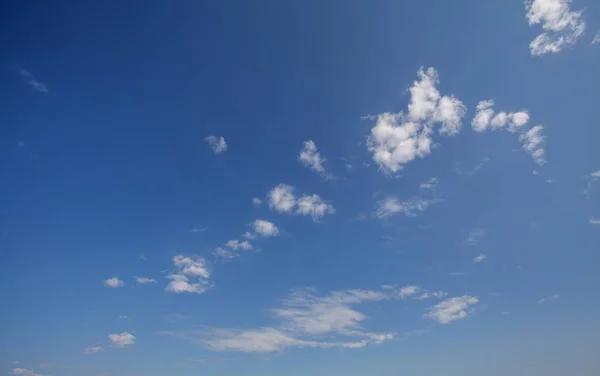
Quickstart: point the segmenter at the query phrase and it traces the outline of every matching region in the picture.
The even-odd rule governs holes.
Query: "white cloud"
[[[345,164],[345,167],[346,171],[350,172],[351,170],[352,172],[353,166],[350,164]]]
[[[319,195],[314,194],[310,195],[303,195],[297,199],[294,193],[295,188],[291,186],[283,184],[280,184],[272,189],[267,195],[269,202],[269,207],[279,212],[284,213],[299,215],[311,216],[315,222],[319,221],[326,214],[335,214],[335,208],[328,202],[321,199]]]
[[[129,333],[125,332],[118,334],[109,334],[108,337],[109,338],[111,342],[113,347],[122,348],[129,345],[134,345],[136,337],[133,335]]]
[[[186,257],[182,255],[178,255],[173,258],[173,262],[175,266],[179,269],[182,274],[187,275],[196,276],[204,278],[210,278],[210,273],[207,268],[205,259],[201,257],[194,258]]]
[[[210,145],[216,155],[226,151],[228,148],[227,144],[224,138],[222,137],[216,137],[212,135],[205,138],[205,141]]]
[[[441,291],[437,291],[430,293],[426,291],[414,299],[421,300],[423,300],[431,298],[436,298],[440,299],[445,297],[449,294],[447,292]]]
[[[436,203],[438,200],[427,200],[419,198],[412,198],[407,201],[400,201],[397,197],[391,196],[378,202],[375,214],[378,218],[385,218],[398,213],[403,214],[408,217],[416,216],[416,212],[420,212],[425,210],[432,204]]]
[[[596,44],[600,43],[600,28],[596,33],[591,43],[592,44]]]
[[[270,222],[265,220],[258,219],[253,222],[252,226],[255,233],[263,237],[270,237],[279,235],[279,230],[276,225]]]
[[[584,192],[584,195],[588,198],[590,198],[592,189],[593,183],[599,180],[600,180],[600,170],[599,170],[587,175],[585,175],[584,178],[589,180],[587,185],[583,192]]]
[[[141,277],[135,277],[136,282],[140,284],[158,283],[157,280],[151,278]]]
[[[40,92],[45,93],[49,92],[49,90],[47,86],[43,83],[35,79],[34,75],[26,70],[21,68],[20,67],[19,72],[22,78],[25,82],[36,90]]]
[[[467,237],[464,242],[469,245],[473,246],[478,244],[485,236],[485,230],[481,229],[475,229],[471,231],[470,231]]]
[[[230,240],[226,242],[225,246],[235,251],[242,250],[251,250],[253,247],[251,243],[247,241],[243,241],[241,242],[237,240]]]
[[[324,201],[316,194],[310,195],[304,195],[298,199],[297,204],[296,215],[310,215],[314,221],[318,221],[326,214],[334,214],[335,210],[333,206],[329,203]]]
[[[473,262],[475,263],[479,263],[485,260],[487,256],[483,254],[481,254],[473,258]]]
[[[207,291],[208,287],[208,284],[206,280],[200,279],[195,283],[190,283],[188,278],[184,275],[180,274],[173,274],[166,277],[171,280],[165,289],[165,291],[169,292],[178,293],[185,293],[183,292],[201,294]]]
[[[256,234],[254,233],[252,233],[247,231],[241,236],[247,239],[252,240],[256,238]]]
[[[10,372],[12,375],[29,376],[43,376],[43,375],[32,371],[27,369],[19,368],[15,368]]]
[[[525,4],[527,12],[526,17],[530,26],[541,24],[543,32],[534,39],[530,44],[530,51],[532,55],[537,56],[549,53],[555,53],[560,52],[563,48],[575,44],[585,30],[585,23],[581,17],[581,11],[571,11],[569,7],[571,0],[527,0]]]
[[[291,186],[284,184],[280,184],[272,189],[267,195],[269,203],[269,207],[279,212],[284,213],[290,213],[296,205],[296,200],[294,192],[295,188]]]
[[[124,284],[124,282],[116,277],[114,277],[104,281],[104,286],[107,287],[113,288],[122,287]]]
[[[438,75],[434,68],[418,70],[419,81],[415,81],[410,89],[411,96],[407,116],[403,113],[384,113],[377,115],[375,124],[368,139],[368,149],[373,155],[373,160],[379,165],[380,169],[387,173],[395,173],[403,168],[405,164],[418,157],[422,158],[431,153],[433,127],[436,123],[441,123],[439,134],[456,135],[462,128],[461,120],[465,113],[465,108],[461,101],[452,96],[441,97],[436,86],[439,82]]]
[[[317,149],[316,144],[312,140],[308,140],[303,143],[303,147],[300,152],[298,156],[298,160],[307,167],[316,172],[321,176],[326,179],[331,179],[333,178],[332,174],[326,171],[323,165],[326,159],[322,158],[320,154]]]
[[[554,294],[540,299],[537,303],[540,304],[545,304],[553,301],[559,298],[560,296],[556,294]]]
[[[166,277],[171,280],[170,281],[165,289],[166,292],[181,293],[185,292],[192,293],[201,294],[208,290],[210,274],[205,259],[201,257],[195,257],[195,258],[178,255],[173,258],[173,262],[177,272]],[[197,280],[190,282],[190,278],[194,278]]]
[[[589,219],[589,224],[594,225],[600,225],[600,219],[597,219],[592,217],[590,218]]]
[[[127,320],[131,318],[132,317],[130,317],[126,315],[122,315],[118,316],[118,319]]]
[[[102,347],[89,347],[84,349],[84,353],[89,354],[91,354],[105,352],[105,349]]]
[[[409,286],[404,286],[398,290],[398,294],[402,300],[417,293],[420,291],[420,286],[410,285]]]
[[[494,104],[494,100],[485,100],[479,102],[476,108],[476,113],[471,123],[473,130],[480,133],[489,129],[494,130],[506,128],[510,132],[518,132],[525,126],[528,124],[530,118],[529,114],[525,109],[514,113],[499,112],[496,115],[493,108]]]
[[[545,140],[545,136],[543,136],[542,132],[544,128],[542,125],[536,125],[524,133],[520,135],[519,139],[523,144],[523,148],[532,156],[534,160],[537,164],[541,165],[546,163],[545,157],[545,151],[543,147]]]
[[[213,256],[226,260],[230,260],[238,256],[239,255],[231,251],[225,249],[221,247],[217,247],[213,252]]]
[[[434,177],[435,178],[431,178],[425,182],[420,184],[420,189],[435,190],[439,182],[439,179]]]
[[[472,311],[471,306],[478,303],[480,301],[475,297],[465,295],[460,297],[455,297],[447,299],[429,308],[429,312],[425,313],[425,317],[435,320],[442,324],[448,324],[454,321],[466,318]]]
[[[253,197],[252,199],[252,203],[254,207],[257,207],[261,205],[262,204],[262,200],[261,199],[257,197]]]

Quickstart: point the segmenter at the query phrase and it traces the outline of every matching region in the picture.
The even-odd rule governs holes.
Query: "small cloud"
[[[18,141],[17,144],[18,147],[22,147],[21,148],[26,146],[26,145],[24,141]]]
[[[403,214],[408,217],[412,217],[416,216],[416,212],[420,212],[424,211],[432,204],[439,202],[439,200],[428,200],[416,197],[405,201],[400,201],[396,196],[390,196],[377,202],[377,207],[375,211],[375,216],[380,219],[386,218],[392,215],[399,213]]]
[[[141,277],[135,277],[136,282],[139,284],[145,284],[154,283],[158,283],[157,280],[151,278]]]
[[[89,348],[85,348],[84,351],[85,354],[92,354],[105,352],[105,349],[102,347],[87,347]]]
[[[591,43],[592,44],[596,44],[600,43],[600,28],[596,33]]]
[[[120,348],[122,348],[129,345],[134,345],[135,343],[136,337],[133,335],[129,333],[125,332],[118,334],[109,334],[108,337],[109,338],[111,342],[113,347]]]
[[[542,298],[537,301],[538,304],[546,304],[551,302],[559,298],[560,297],[558,294],[554,294],[546,297]]]
[[[279,235],[279,230],[276,225],[270,222],[265,220],[258,219],[253,222],[252,226],[254,231],[254,232],[262,237],[271,237]]]
[[[126,315],[121,315],[117,317],[119,318],[118,319],[124,320],[128,320],[132,318]]]
[[[190,232],[195,233],[200,233],[204,232],[209,228],[207,227],[196,227],[192,229],[191,228]]]
[[[473,257],[473,262],[475,263],[479,263],[486,259],[486,255],[482,254],[479,255],[474,258]]]
[[[485,157],[480,160],[480,161],[475,167],[470,170],[462,170],[460,167],[460,162],[456,162],[454,165],[454,172],[459,175],[467,175],[471,176],[476,174],[478,171],[482,169],[487,162],[489,162],[489,157]]]
[[[471,306],[476,304],[480,301],[475,297],[464,295],[464,296],[449,298],[433,306],[428,309],[429,312],[424,315],[426,317],[437,321],[442,324],[448,324],[454,321],[466,318],[473,311]]]
[[[43,83],[35,79],[34,75],[26,70],[21,68],[20,67],[19,72],[22,78],[25,82],[36,90],[43,93],[48,93],[49,91],[48,87]]]
[[[252,200],[252,205],[255,207],[259,207],[263,202],[260,198],[256,197],[253,197]]]
[[[167,276],[170,281],[165,290],[166,292],[181,293],[186,292],[200,294],[204,293],[209,287],[209,283],[210,273],[205,259],[201,257],[188,257],[181,255],[176,255],[173,259],[174,266],[177,269],[176,273]],[[190,278],[196,279],[190,282]]]
[[[475,229],[471,231],[470,232],[464,242],[466,244],[473,246],[477,245],[485,236],[485,230],[481,229]]]
[[[256,238],[256,234],[252,233],[248,231],[247,231],[241,236],[249,240],[252,240]]]
[[[508,311],[504,311],[500,313],[503,315],[509,315],[512,313]]]
[[[108,279],[104,281],[104,285],[105,287],[116,288],[124,286],[124,282],[115,276],[115,277]]]
[[[304,165],[314,171],[322,177],[328,180],[333,178],[332,174],[326,171],[323,165],[326,159],[322,158],[320,154],[317,149],[316,144],[312,140],[308,140],[303,143],[303,147],[300,152],[298,156],[298,160]]]
[[[11,372],[10,370],[10,374],[14,375],[27,376],[45,376],[27,369],[21,368],[14,368]]]
[[[590,217],[589,220],[589,224],[592,225],[600,225],[600,219],[595,219],[597,218]]]
[[[350,172],[351,171],[353,170],[353,166],[350,164],[345,164],[345,167],[346,171]]]
[[[224,245],[231,249],[235,251],[242,250],[249,250],[253,249],[253,247],[251,243],[247,241],[243,241],[241,242],[237,240],[230,240]]]
[[[182,314],[176,313],[170,313],[172,314],[167,314],[162,317],[164,320],[175,323],[180,322],[186,319],[190,318],[190,316]]]
[[[222,260],[230,260],[238,256],[239,255],[229,250],[225,249],[221,247],[214,248],[213,255],[216,257]]]
[[[399,289],[398,291],[398,295],[399,295],[401,299],[411,296],[419,292],[420,288],[419,286],[413,285],[408,285],[410,286],[405,286]]]
[[[210,145],[216,155],[224,152],[228,149],[227,143],[223,137],[216,137],[212,135],[205,138],[205,141]]]
[[[466,272],[453,272],[449,274],[452,276],[462,276],[466,275]]]
[[[310,195],[305,194],[298,198],[295,195],[295,188],[285,184],[280,184],[270,190],[267,196],[269,203],[269,207],[277,212],[291,214],[307,216],[311,216],[314,222],[318,222],[326,213],[330,215],[335,213],[335,208],[328,202],[321,199],[319,195],[314,194]]]
[[[439,179],[434,177],[435,178],[431,178],[425,182],[420,184],[420,189],[431,190],[435,190],[439,182]]]

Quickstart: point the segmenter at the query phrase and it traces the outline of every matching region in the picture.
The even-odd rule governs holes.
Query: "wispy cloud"
[[[334,178],[332,174],[326,171],[323,165],[326,159],[321,157],[320,153],[318,152],[316,144],[312,140],[308,140],[303,143],[303,147],[300,152],[298,156],[298,160],[304,165],[314,171],[318,174],[325,179],[329,180]]]
[[[464,241],[465,244],[473,246],[477,245],[485,236],[486,234],[485,230],[481,229],[475,229],[471,231],[470,231],[467,237]]]
[[[19,72],[23,80],[29,85],[36,90],[40,92],[45,93],[49,92],[49,90],[47,86],[43,83],[37,80],[36,79],[33,74],[26,70],[22,68],[19,68]]]
[[[158,283],[157,280],[151,278],[143,277],[135,277],[135,281],[139,284],[143,284]]]
[[[228,149],[228,145],[223,137],[218,137],[211,135],[207,137],[206,136],[205,140],[211,147],[215,154],[219,154],[224,152]]]
[[[596,44],[600,43],[600,28],[596,33],[591,43],[592,44]]]
[[[417,215],[416,213],[424,211],[431,205],[440,201],[435,199],[429,200],[416,197],[412,198],[406,201],[402,201],[394,196],[389,196],[377,203],[377,207],[375,211],[375,216],[378,218],[383,219],[395,214],[403,214],[408,217],[413,217]]]
[[[473,258],[473,263],[480,263],[485,260],[487,256],[483,254],[481,254]]]
[[[597,218],[590,217],[589,220],[589,224],[594,225],[600,225],[600,219],[595,219]]]
[[[549,53],[557,53],[567,47],[576,43],[583,34],[586,26],[581,16],[582,11],[571,11],[570,6],[571,0],[528,0],[525,2],[527,11],[526,18],[531,26],[541,24],[543,32],[534,39],[529,45],[531,54],[537,56]]]
[[[596,171],[584,176],[585,179],[588,180],[586,187],[583,192],[586,198],[590,198],[591,196],[592,189],[593,185],[596,181],[600,180],[600,170]]]
[[[14,369],[9,372],[13,375],[28,376],[45,376],[43,375],[27,369],[21,368],[14,368]]]
[[[453,169],[456,174],[461,175],[474,175],[482,169],[487,162],[489,162],[489,158],[487,157],[483,157],[477,165],[470,170],[462,170],[460,166],[460,162],[455,163]]]
[[[102,347],[87,347],[89,348],[85,348],[84,351],[85,354],[92,354],[105,352],[105,349]]]
[[[479,302],[478,298],[466,295],[464,296],[449,298],[429,308],[427,314],[426,312],[425,317],[435,320],[442,324],[448,324],[454,321],[466,318],[473,311],[472,306]]]
[[[558,299],[561,297],[557,294],[553,294],[542,298],[537,301],[538,304],[546,304]]]
[[[252,203],[254,207],[259,207],[262,203],[263,202],[260,198],[256,197],[253,197],[252,199]]]

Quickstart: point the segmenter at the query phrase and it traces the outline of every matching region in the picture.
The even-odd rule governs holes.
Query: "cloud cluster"
[[[408,217],[415,217],[417,212],[425,211],[430,205],[438,202],[438,200],[434,199],[429,200],[416,197],[410,199],[406,201],[402,201],[394,196],[390,196],[378,202],[375,212],[375,216],[380,219],[386,218],[398,213],[403,214]]]
[[[471,306],[476,304],[480,301],[475,297],[464,295],[464,296],[449,298],[429,308],[429,312],[425,313],[425,317],[435,320],[442,324],[448,324],[454,321],[466,318],[472,311]]]
[[[113,347],[122,348],[129,345],[134,345],[136,337],[133,335],[129,333],[125,332],[122,333],[116,334],[109,334],[108,337],[110,340]]]
[[[325,179],[332,179],[333,175],[325,170],[323,164],[326,160],[324,157],[323,159],[317,149],[316,144],[312,140],[308,140],[303,143],[303,147],[300,152],[298,156],[298,160],[304,165],[314,171],[318,174]]]
[[[542,133],[544,127],[541,125],[537,125],[526,130],[530,117],[528,112],[524,110],[513,113],[500,112],[496,114],[493,108],[494,104],[494,100],[485,100],[479,102],[476,108],[476,113],[471,123],[472,128],[475,132],[482,133],[488,130],[494,130],[505,129],[512,133],[520,132],[519,140],[523,145],[524,150],[529,153],[537,164],[541,165],[546,163],[544,145],[545,141],[545,137]]]
[[[586,26],[581,16],[581,11],[571,11],[569,6],[572,0],[526,0],[526,7],[527,12],[526,17],[530,26],[541,24],[543,32],[534,39],[529,45],[531,54],[537,56],[549,53],[557,53],[566,47],[575,44],[583,34]]]
[[[173,258],[173,262],[176,269],[176,272],[167,276],[170,281],[165,289],[166,292],[181,293],[192,293],[201,294],[208,290],[210,274],[205,259],[201,257],[192,258],[181,255],[178,255]]]
[[[205,140],[211,147],[216,155],[226,151],[228,148],[227,144],[224,138],[222,137],[218,137],[211,135],[207,137],[206,136]]]
[[[104,287],[115,288],[124,286],[124,282],[116,277],[113,277],[104,281]]]
[[[278,212],[298,215],[311,216],[316,223],[325,215],[335,213],[335,208],[328,202],[321,199],[319,195],[314,194],[310,195],[305,194],[297,198],[295,194],[295,187],[284,184],[280,184],[268,192],[267,197],[270,208]]]
[[[367,141],[368,149],[373,155],[373,159],[379,166],[381,170],[387,173],[395,173],[403,168],[405,164],[418,157],[422,158],[430,154],[433,146],[432,138],[435,125],[441,124],[437,133],[444,135],[455,135],[459,133],[462,127],[462,119],[466,111],[465,107],[459,99],[453,96],[442,96],[436,86],[439,82],[438,74],[434,68],[422,69],[418,71],[419,80],[414,82],[410,89],[411,97],[407,113],[383,113],[376,116],[376,122]]]

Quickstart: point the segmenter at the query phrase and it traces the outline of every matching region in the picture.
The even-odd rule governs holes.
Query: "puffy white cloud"
[[[473,130],[477,132],[483,132],[489,129],[494,130],[506,128],[509,131],[514,133],[519,131],[528,124],[530,116],[528,112],[524,110],[513,113],[500,112],[496,114],[493,108],[494,104],[494,100],[485,100],[479,102],[476,108],[476,113],[471,123]]]
[[[324,215],[329,214],[335,214],[335,208],[329,203],[324,201],[316,194],[311,195],[304,195],[297,200],[297,207],[295,213],[299,215],[310,215],[314,221],[320,220]]]
[[[416,212],[420,212],[425,210],[432,204],[438,202],[435,200],[427,200],[420,198],[412,198],[407,201],[400,201],[397,197],[391,196],[378,202],[375,214],[380,219],[389,217],[390,216],[399,213],[409,217],[416,216]]]
[[[483,254],[481,254],[473,258],[473,262],[475,263],[479,263],[485,260],[487,256]]]
[[[429,292],[425,291],[417,297],[414,298],[418,300],[423,300],[431,298],[436,298],[440,299],[445,297],[449,294],[447,292],[441,291]]]
[[[45,93],[49,92],[49,90],[47,86],[43,83],[35,79],[34,75],[28,71],[24,69],[20,68],[19,72],[23,80],[29,85],[36,90],[40,92]]]
[[[227,250],[221,247],[217,247],[213,252],[213,255],[218,258],[225,260],[230,260],[238,256],[239,255],[229,250]]]
[[[257,235],[254,233],[247,231],[241,236],[247,239],[251,240],[255,239]]]
[[[475,229],[471,231],[470,231],[467,237],[464,242],[466,244],[471,245],[473,246],[478,244],[485,236],[486,235],[485,230],[481,229]]]
[[[592,217],[590,218],[589,219],[589,224],[594,225],[600,225],[600,219],[597,219]]]
[[[27,369],[21,368],[15,368],[10,372],[12,375],[29,376],[43,376],[43,375],[32,371]]]
[[[523,148],[532,156],[534,160],[537,164],[541,165],[546,163],[545,156],[545,151],[543,145],[545,141],[545,137],[542,133],[544,127],[541,125],[536,125],[524,133],[520,135],[519,139],[523,144]]]
[[[135,277],[136,282],[140,284],[158,283],[157,280],[151,278],[141,277]]]
[[[261,199],[257,197],[253,197],[252,199],[252,203],[254,207],[257,207],[261,205],[262,204],[262,200]]]
[[[464,296],[449,298],[429,308],[429,312],[425,313],[425,317],[435,320],[442,324],[448,324],[454,321],[466,318],[472,311],[471,306],[478,303],[480,301],[475,297],[464,295]]]
[[[227,144],[224,138],[222,137],[216,137],[212,135],[209,136],[205,138],[205,140],[211,147],[216,155],[226,151],[228,148]]]
[[[194,258],[188,257],[182,255],[174,256],[173,261],[174,265],[179,269],[181,273],[185,275],[196,276],[204,278],[210,278],[210,272],[208,271],[205,259],[201,257]]]
[[[136,338],[135,336],[131,334],[126,332],[123,332],[119,334],[109,334],[108,337],[109,338],[111,342],[113,347],[122,348],[129,345],[134,345],[135,343]]]
[[[541,24],[543,32],[534,39],[530,44],[530,51],[532,55],[537,56],[549,53],[556,53],[561,51],[562,49],[575,43],[583,34],[586,25],[581,16],[581,11],[571,11],[569,6],[572,0],[527,0],[525,4],[527,12],[526,17],[531,26]]]
[[[269,201],[269,207],[279,212],[298,215],[310,215],[315,222],[319,220],[326,214],[335,214],[335,208],[328,202],[321,199],[319,195],[314,194],[310,195],[303,195],[299,198],[296,198],[295,193],[295,188],[291,186],[283,184],[281,184],[270,190],[267,196]]]
[[[257,219],[253,222],[252,227],[255,233],[263,237],[270,237],[279,235],[279,230],[276,225],[271,222],[265,220]]]
[[[108,279],[104,281],[104,286],[107,287],[113,288],[122,287],[124,284],[124,282],[115,276],[115,277]]]
[[[326,179],[331,179],[333,178],[332,174],[326,171],[323,165],[326,159],[322,158],[320,154],[317,149],[316,144],[312,140],[308,140],[303,143],[303,147],[300,152],[298,156],[298,160],[304,165],[312,170],[316,172],[321,176]]]
[[[89,347],[84,349],[84,353],[89,354],[91,354],[105,352],[105,349],[102,347]]]
[[[401,299],[411,296],[419,292],[421,287],[413,285],[408,285],[410,286],[405,286],[399,289],[398,291],[398,295],[399,295]]]
[[[402,113],[383,113],[376,116],[376,122],[368,139],[368,149],[373,155],[373,159],[385,173],[395,173],[403,168],[405,164],[418,157],[422,158],[430,154],[433,143],[432,136],[434,125],[440,123],[439,134],[454,135],[460,131],[462,126],[461,121],[466,109],[460,100],[452,96],[441,96],[436,86],[439,82],[438,75],[434,68],[422,69],[418,70],[419,81],[415,81],[410,89],[411,96],[407,116]]]
[[[537,303],[540,304],[544,304],[549,303],[559,298],[560,296],[556,294],[554,294],[543,298],[539,299]]]
[[[251,243],[247,241],[243,241],[241,242],[237,240],[230,240],[226,242],[225,246],[235,251],[242,250],[251,250],[253,247]]]
[[[200,279],[195,283],[190,283],[188,278],[184,275],[180,274],[173,274],[166,277],[171,280],[165,289],[165,291],[169,292],[178,293],[185,293],[183,292],[201,294],[207,291],[208,287],[208,283],[206,280]]]
[[[296,200],[294,192],[295,188],[291,186],[284,184],[280,184],[272,189],[267,195],[269,203],[269,207],[279,212],[284,213],[290,213],[296,205]]]
[[[176,255],[173,259],[174,266],[177,270],[176,273],[167,276],[170,281],[164,290],[168,292],[179,293],[187,292],[192,293],[201,294],[208,290],[210,274],[205,259],[201,257],[188,257],[181,255]],[[194,278],[195,281],[190,282],[190,278]]]

